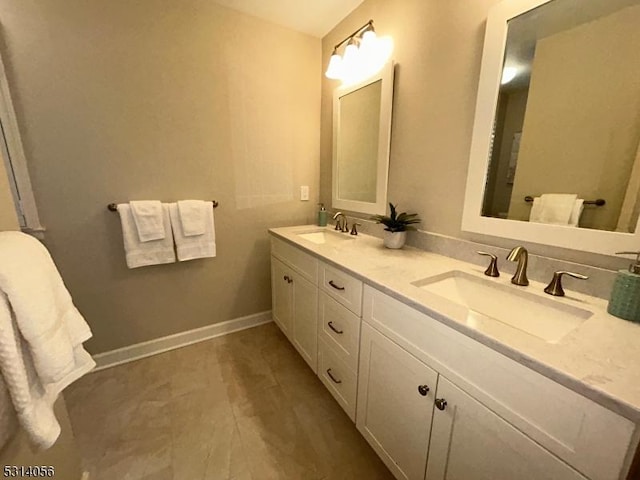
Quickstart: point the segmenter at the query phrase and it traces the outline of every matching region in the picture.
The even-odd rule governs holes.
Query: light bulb
[[[361,50],[365,51],[375,47],[377,36],[374,30],[368,30],[363,33],[361,43]]]
[[[335,50],[330,59],[328,67],[325,73],[325,77],[332,79],[340,79],[342,75],[343,67],[343,59]]]
[[[350,43],[346,46],[344,54],[343,65],[345,65],[345,68],[351,68],[356,63],[358,55],[358,46],[354,43]]]
[[[502,78],[501,80],[501,84],[504,85],[510,82],[517,76],[518,72],[518,68],[514,67],[505,67],[503,70]]]

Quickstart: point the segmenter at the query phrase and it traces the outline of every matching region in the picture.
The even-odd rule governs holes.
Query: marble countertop
[[[640,424],[640,325],[614,317],[606,312],[607,301],[597,298],[573,292],[565,286],[566,297],[551,297],[543,292],[545,284],[532,281],[528,287],[516,287],[510,284],[510,275],[491,278],[484,276],[482,267],[425,251],[409,247],[399,250],[385,249],[380,238],[362,234],[339,243],[317,244],[299,237],[300,233],[318,231],[323,227],[307,225],[303,226],[275,228],[268,230],[272,235],[298,247],[328,263],[343,269],[367,284],[389,295],[586,397],[635,422]],[[451,271],[462,271],[514,288],[525,288],[528,293],[593,312],[592,316],[556,343],[550,343],[498,321],[467,324],[468,311],[452,302],[413,285],[412,282]]]

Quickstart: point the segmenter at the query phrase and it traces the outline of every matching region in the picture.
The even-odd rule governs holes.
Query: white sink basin
[[[525,291],[520,287],[500,284],[459,271],[451,271],[440,275],[419,280],[412,284],[464,307],[468,310],[467,322],[472,326],[484,321],[488,318],[524,332],[551,343],[556,343],[594,314],[581,308],[561,303],[554,299],[537,296]]]
[[[356,237],[349,234],[325,229],[320,229],[312,231],[296,234],[301,238],[316,244],[338,244],[352,240]]]

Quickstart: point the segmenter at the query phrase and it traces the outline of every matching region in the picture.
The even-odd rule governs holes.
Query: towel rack
[[[589,205],[602,206],[606,204],[606,201],[603,199],[597,199],[595,200],[586,200],[583,202],[585,205]],[[530,196],[525,196],[524,198],[525,202],[532,203],[534,199],[534,197]]]
[[[110,211],[115,212],[117,212],[117,204],[115,203],[111,203],[107,205],[107,209]],[[217,201],[213,200],[212,202],[211,200],[212,206],[213,208],[217,208],[219,205],[219,203]]]

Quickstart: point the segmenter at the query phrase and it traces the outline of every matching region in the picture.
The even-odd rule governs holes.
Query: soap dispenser
[[[619,270],[614,283],[607,311],[611,314],[620,318],[634,322],[640,323],[640,252],[618,252],[619,255],[636,255],[636,261],[630,265],[628,270]]]
[[[318,226],[326,226],[327,224],[327,211],[325,208],[323,203],[319,203],[320,209],[318,212],[318,216],[317,223]]]

